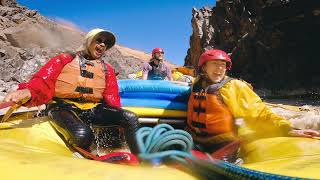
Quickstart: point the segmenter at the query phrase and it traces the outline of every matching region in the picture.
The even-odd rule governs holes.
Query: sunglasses
[[[105,43],[103,44],[108,45],[109,44],[107,40],[99,37],[95,40],[97,44]]]

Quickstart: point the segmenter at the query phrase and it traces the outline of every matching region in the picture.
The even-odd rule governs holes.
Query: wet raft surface
[[[47,117],[43,117],[15,122],[1,124],[0,129],[0,166],[3,170],[2,177],[15,178],[34,178],[42,176],[50,171],[57,173],[57,177],[84,178],[93,178],[120,177],[125,179],[134,177],[138,178],[152,176],[157,176],[168,179],[184,178],[188,179],[193,177],[174,169],[162,168],[133,167],[108,164],[80,159],[73,157],[73,153],[69,150],[47,121]],[[314,178],[320,178],[318,171],[320,167],[320,141],[315,139],[301,138],[277,137],[257,140],[249,143],[243,144],[242,151],[243,157],[245,161],[244,167],[270,173],[292,176]],[[32,173],[31,168],[36,169],[39,174]],[[13,173],[13,171],[18,172],[20,173]],[[122,171],[126,171],[125,175]]]
[[[131,179],[195,179],[194,177],[178,170],[166,167],[162,167],[156,168],[140,166],[128,166],[111,164],[83,159],[75,158],[73,154],[56,133],[47,121],[46,117],[42,118],[36,118],[13,123],[5,123],[0,125],[0,159],[1,177],[9,179],[43,179],[44,176],[47,179]]]

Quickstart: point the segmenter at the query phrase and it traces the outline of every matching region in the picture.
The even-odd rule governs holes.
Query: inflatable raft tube
[[[190,94],[190,87],[176,84],[169,81],[153,80],[120,80],[118,81],[119,87],[119,91],[120,93],[127,92],[153,92],[158,93],[177,94],[181,95],[186,94]]]
[[[144,93],[138,92],[121,92],[120,95],[121,98],[130,99],[145,99],[162,100],[168,100],[176,102],[187,102],[189,97],[189,94],[170,94],[166,93],[148,92],[142,92]]]
[[[14,121],[0,124],[0,163],[1,173],[0,177],[8,179],[49,179],[129,179],[127,180],[138,179],[195,179],[195,177],[181,171],[166,166],[156,167],[136,166],[118,165],[78,158],[74,157],[74,153],[68,148],[56,133],[49,123],[47,117],[37,118]],[[318,173],[320,166],[320,141],[316,139],[287,137],[276,137],[256,140],[242,146],[242,155],[245,162],[242,166],[238,166],[222,162],[217,164],[217,168],[222,168],[222,173],[230,176],[247,178],[252,177],[268,177],[268,179],[292,179],[292,177],[320,179],[320,174]]]
[[[135,107],[123,107],[121,108],[129,110],[135,113],[140,117],[167,117],[172,118],[170,117],[181,118],[185,118],[187,117],[187,113],[186,111],[176,110],[172,110],[160,108],[153,108]]]
[[[247,168],[264,172],[272,173],[282,175],[295,177],[316,179],[320,179],[320,140],[318,139],[295,137],[274,137],[272,138],[268,138],[256,140],[250,143],[246,144],[242,146],[242,155],[245,163],[243,166]]]
[[[164,100],[146,99],[127,99],[121,98],[121,105],[125,107],[135,107],[154,108],[166,109],[175,110],[179,110],[186,111],[187,109],[187,103],[185,102],[176,102],[168,100]]]
[[[0,124],[0,165],[1,171],[0,175],[1,179],[51,179],[55,180],[60,179],[119,179],[129,180],[138,179],[151,179],[155,180],[170,179],[196,179],[196,178],[182,171],[164,166],[158,167],[135,166],[119,165],[84,159],[76,158],[73,154],[56,133],[49,123],[47,118],[36,118],[27,120],[4,123]]]

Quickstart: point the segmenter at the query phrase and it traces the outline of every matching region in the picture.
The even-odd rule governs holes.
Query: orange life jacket
[[[219,83],[211,85],[206,88],[205,89],[201,87],[201,82],[197,82],[193,87],[191,95],[189,99],[188,106],[188,112],[187,121],[189,129],[194,132],[190,133],[195,136],[200,136],[210,138],[215,137],[221,137],[221,135],[227,134],[233,136],[233,125],[234,123],[232,114],[228,108],[224,103],[222,98],[219,92],[219,89],[224,86],[225,83],[229,82],[232,79],[228,77]],[[225,139],[230,139],[229,137]]]
[[[77,55],[71,62],[65,65],[57,79],[56,84],[55,93],[55,97],[62,98],[77,98],[83,100],[97,102],[101,101],[104,97],[102,95],[105,89],[105,70],[106,68],[104,62],[101,60],[91,60],[86,62],[81,56]]]

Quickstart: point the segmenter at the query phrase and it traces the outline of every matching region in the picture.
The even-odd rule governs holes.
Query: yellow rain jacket
[[[183,75],[181,72],[175,71],[172,73],[172,76],[174,81],[178,81]]]
[[[224,102],[229,108],[239,128],[238,131],[238,136],[239,136],[247,140],[252,140],[265,137],[283,136],[287,136],[288,132],[291,128],[291,123],[284,118],[272,112],[262,101],[258,95],[254,93],[250,86],[246,82],[239,80],[234,79],[227,83],[221,88],[219,90]]]

